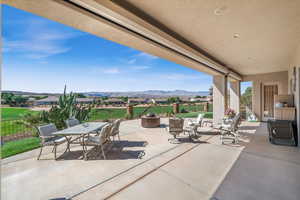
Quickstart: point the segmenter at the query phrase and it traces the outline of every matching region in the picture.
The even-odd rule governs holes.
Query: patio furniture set
[[[87,146],[95,146],[96,151],[101,152],[104,159],[107,159],[104,150],[104,146],[107,144],[115,141],[115,138],[117,135],[120,142],[119,130],[120,122],[122,121],[118,119],[111,123],[105,122],[88,122],[80,124],[80,122],[76,119],[70,119],[65,121],[67,128],[62,130],[58,131],[55,125],[51,124],[40,126],[38,128],[39,135],[41,139],[41,145],[40,152],[37,159],[39,160],[44,146],[53,146],[54,159],[57,159],[56,153],[57,149],[57,146],[66,142],[67,146],[65,152],[70,151],[70,144],[80,144],[82,147],[83,159],[87,161],[88,156],[91,151],[92,150],[88,151]]]
[[[188,133],[189,137],[191,141],[198,135],[198,131],[197,131],[199,127],[202,127],[208,124],[212,127],[213,126],[211,122],[206,120],[204,120],[204,118],[203,114],[199,114],[196,120],[189,120],[187,124],[189,125],[186,127],[184,127],[184,119],[180,118],[169,118],[169,127],[167,128],[169,133],[174,137],[167,140],[171,143],[175,143],[175,144],[179,143],[179,141],[177,137],[178,136],[182,133]],[[231,119],[223,119],[222,123],[217,126],[212,128],[216,130],[220,133],[220,139],[223,145],[225,142],[225,140],[232,140],[232,143],[237,144],[239,135],[238,132],[238,128],[240,124],[241,120],[241,116],[240,113],[236,115],[235,116],[235,117]]]

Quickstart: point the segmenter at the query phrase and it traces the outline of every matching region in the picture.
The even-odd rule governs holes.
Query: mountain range
[[[118,92],[79,92],[87,96],[95,96],[99,97],[103,96],[112,97],[118,97],[122,96],[131,97],[141,97],[145,98],[154,97],[162,97],[183,96],[189,97],[200,96],[207,96],[209,95],[209,91],[196,91],[176,90],[172,90],[168,91],[164,90],[148,90],[144,91],[138,91]],[[17,95],[59,95],[59,93],[40,93],[32,92],[12,91],[1,91],[4,92],[11,92]]]

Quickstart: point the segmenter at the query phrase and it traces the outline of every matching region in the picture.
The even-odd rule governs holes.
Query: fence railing
[[[15,119],[13,120],[2,120],[0,124],[1,132],[1,140],[4,142],[15,140],[28,137],[31,137],[36,134],[34,128],[29,127],[25,125],[23,120],[21,119]]]
[[[18,139],[35,136],[37,135],[35,128],[27,127],[22,119],[10,119],[8,120],[2,120],[0,124],[1,132],[1,139],[5,142]],[[91,117],[90,121],[105,120],[120,118],[126,118],[126,108],[121,108],[109,109],[103,108],[101,109],[97,109]],[[146,107],[139,107],[137,106],[133,108],[133,118],[139,118],[142,114],[153,113],[160,115],[165,116],[169,113],[172,113],[173,109],[172,105],[154,105],[145,111]],[[179,108],[179,112],[185,111],[192,112],[196,112],[205,111],[204,104],[199,103],[197,104],[180,104]],[[210,103],[208,106],[208,111],[212,110],[212,106]]]

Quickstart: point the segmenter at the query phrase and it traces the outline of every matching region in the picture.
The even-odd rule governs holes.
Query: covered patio
[[[299,148],[269,145],[265,123],[243,123],[240,129],[240,142],[237,146],[230,143],[222,145],[218,136],[211,132],[210,128],[206,127],[199,129],[202,133],[200,139],[194,142],[190,142],[187,135],[182,135],[181,144],[170,144],[167,139],[171,137],[164,127],[147,129],[140,126],[140,120],[132,120],[121,123],[121,142],[107,154],[107,161],[97,155],[88,161],[80,159],[80,147],[72,146],[72,152],[61,155],[64,149],[62,145],[58,160],[54,162],[50,147],[42,157],[40,161],[36,160],[38,149],[2,160],[2,199],[93,199],[97,196],[97,199],[200,199],[272,199],[280,197],[289,200],[298,199],[300,192],[298,181],[300,177]],[[163,119],[162,124],[168,124],[167,119]]]
[[[62,155],[58,161],[52,161],[52,154],[45,155],[43,161],[36,161],[36,151],[26,153],[2,160],[2,199],[159,199],[210,199],[215,200],[272,199],[298,200],[300,196],[300,148],[273,145],[269,144],[265,115],[266,107],[274,108],[265,99],[265,86],[273,85],[276,90],[273,94],[290,95],[296,110],[295,116],[298,126],[298,142],[300,138],[300,1],[271,0],[237,1],[183,1],[179,0],[165,1],[156,0],[148,1],[130,0],[126,1],[74,0],[51,0],[47,1],[31,0],[2,0],[5,4],[18,8],[104,38],[209,74],[213,76],[213,124],[220,123],[228,107],[240,112],[240,85],[244,80],[253,82],[252,103],[252,111],[258,122],[243,122],[240,129],[240,143],[236,145],[222,145],[218,135],[208,134],[209,130],[205,129],[199,141],[192,143],[185,139],[179,144],[171,144],[166,140],[170,137],[163,127],[154,129],[142,129],[138,120],[132,120],[122,123],[121,130],[122,141],[106,160],[96,158],[86,162],[78,159],[79,155],[73,152],[67,155]],[[162,122],[167,124],[167,119]]]

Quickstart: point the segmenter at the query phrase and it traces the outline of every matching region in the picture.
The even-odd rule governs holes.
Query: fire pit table
[[[160,127],[160,117],[157,116],[152,114],[148,114],[150,115],[143,116],[141,119],[141,124],[143,128],[151,128]]]

